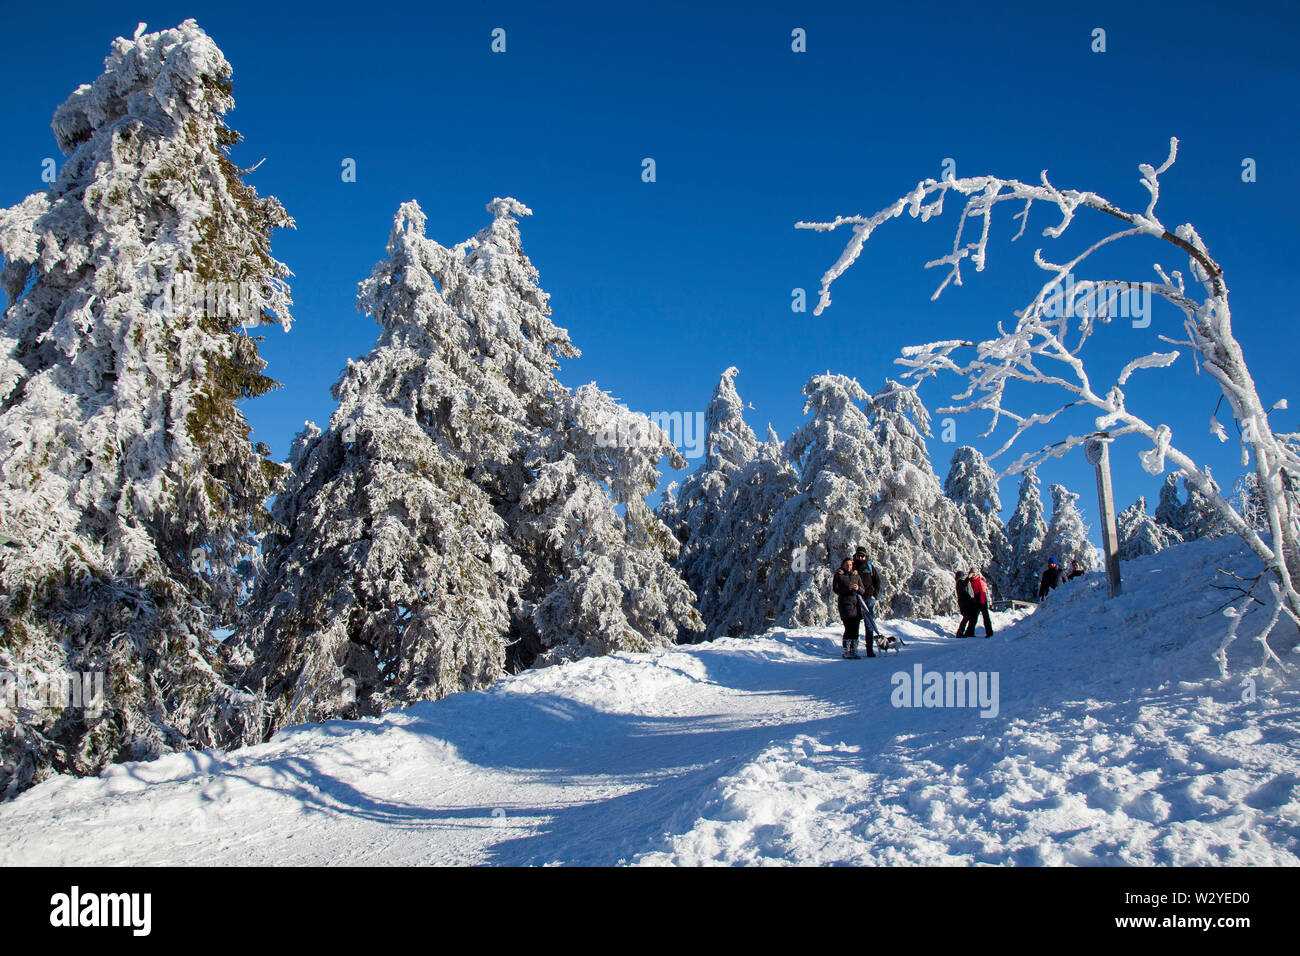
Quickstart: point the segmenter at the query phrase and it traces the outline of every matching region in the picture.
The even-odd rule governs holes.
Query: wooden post
[[[1096,467],[1098,495],[1107,573],[1108,598],[1113,598],[1122,593],[1122,587],[1118,551],[1118,537],[1114,507],[1109,464],[1108,445],[1112,439],[1103,431],[1088,439],[1085,446],[1086,459]]]

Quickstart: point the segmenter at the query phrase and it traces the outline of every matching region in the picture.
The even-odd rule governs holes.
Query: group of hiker
[[[837,610],[844,626],[843,658],[858,659],[859,630],[865,625],[865,648],[867,657],[875,657],[875,638],[879,633],[874,617],[876,602],[882,591],[882,579],[864,548],[858,547],[853,556],[844,558],[833,576],[832,589],[837,601]],[[974,637],[977,622],[982,618],[986,638],[991,637],[993,630],[990,614],[990,589],[982,574],[975,570],[959,570],[954,573],[957,602],[961,617],[955,638]],[[1040,581],[1038,596],[1041,601],[1064,580],[1071,580],[1086,572],[1080,560],[1073,560],[1068,572],[1062,569],[1056,557],[1051,557]]]

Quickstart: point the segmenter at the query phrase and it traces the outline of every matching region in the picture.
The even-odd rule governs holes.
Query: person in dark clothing
[[[993,630],[990,617],[989,608],[988,589],[986,583],[978,571],[971,571],[968,575],[967,580],[973,593],[974,599],[973,609],[970,615],[971,621],[968,636],[974,637],[975,623],[976,614],[981,614],[986,633],[985,638],[991,637]]]
[[[1086,573],[1086,571],[1082,563],[1079,559],[1074,559],[1071,564],[1071,568],[1067,576],[1067,580],[1072,580]]]
[[[955,571],[955,583],[959,610],[961,617],[956,637],[963,638],[973,635],[978,610],[975,601],[974,591],[966,571]],[[969,624],[969,633],[966,632]]]
[[[871,561],[865,549],[859,546],[856,550],[853,559],[853,569],[861,578],[863,585],[863,597],[871,614],[874,616],[876,600],[882,591],[882,581],[879,573]]]
[[[844,624],[843,657],[850,659],[858,659],[857,646],[862,618],[862,611],[859,605],[859,598],[864,589],[862,578],[853,570],[853,559],[845,558],[833,578],[832,588],[837,600],[837,608],[841,619]],[[875,654],[868,634],[867,647],[867,656],[874,658]]]
[[[1040,601],[1047,597],[1051,590],[1055,589],[1061,583],[1062,573],[1055,557],[1051,557],[1047,567],[1042,576],[1039,589],[1039,597]]]

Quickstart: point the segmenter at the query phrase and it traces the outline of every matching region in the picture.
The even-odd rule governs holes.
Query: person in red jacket
[[[990,637],[993,632],[990,616],[987,585],[981,575],[976,571],[971,571],[968,579],[974,596],[974,604],[969,616],[970,618],[969,636],[974,636],[975,622],[977,613],[982,616],[986,638]]]

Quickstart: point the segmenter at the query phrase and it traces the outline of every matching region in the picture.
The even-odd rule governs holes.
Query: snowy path
[[[119,767],[96,779],[55,778],[0,808],[0,864],[401,864],[828,863],[1300,863],[1300,694],[1296,682],[1259,678],[1258,700],[1242,702],[1239,675],[1220,681],[1208,656],[1220,631],[1216,593],[1184,584],[1225,565],[1248,571],[1248,560],[1223,542],[1205,542],[1127,567],[1133,595],[1099,603],[1097,578],[1072,582],[1039,612],[1015,623],[999,614],[993,640],[945,638],[952,621],[892,623],[911,645],[885,660],[841,661],[835,628],[785,632],[645,655],[621,655],[525,673],[481,693],[461,694],[364,722],[336,722],[287,730],[270,743],[228,755],[188,754]],[[926,670],[997,672],[1000,714],[985,720],[974,709],[891,707],[891,675],[919,664]],[[1234,671],[1255,663],[1243,641]]]
[[[338,722],[286,732],[271,743],[224,757],[190,754],[116,768],[100,781],[56,780],[40,788],[46,824],[31,833],[21,810],[32,796],[0,809],[0,863],[41,863],[309,863],[339,858],[357,864],[615,862],[644,850],[699,793],[759,754],[774,741],[801,735],[833,735],[851,725],[866,696],[888,706],[888,677],[898,660],[842,661],[831,629],[666,652],[650,657],[624,655],[531,673],[502,683],[487,693],[460,695],[363,723]],[[933,638],[907,649],[929,657],[945,649]]]

